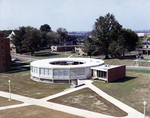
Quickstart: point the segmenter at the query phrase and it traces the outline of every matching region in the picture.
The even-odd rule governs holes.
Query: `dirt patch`
[[[127,115],[127,113],[123,111],[119,108],[114,105],[103,98],[90,89],[88,88],[86,88],[84,89],[70,93],[66,95],[50,100],[48,101],[53,102],[65,105],[74,107],[83,109],[104,114],[113,116],[118,117],[128,116]]]
[[[62,112],[50,109],[49,109],[42,107],[31,105],[33,106],[28,106],[16,108],[11,109],[3,110],[0,111],[0,118],[84,118],[79,116],[78,116]]]

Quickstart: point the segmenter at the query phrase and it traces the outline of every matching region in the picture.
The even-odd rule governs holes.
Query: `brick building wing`
[[[5,38],[5,37],[4,33],[0,33],[0,72],[4,72],[10,70],[11,68],[11,63],[10,48],[10,42],[9,38]]]

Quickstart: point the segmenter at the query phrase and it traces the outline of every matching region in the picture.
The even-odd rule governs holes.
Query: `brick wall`
[[[11,68],[11,63],[10,48],[10,43],[9,39],[5,38],[4,33],[0,33],[0,72],[4,72],[10,70]]]
[[[117,68],[108,69],[107,74],[107,82],[115,81],[116,80],[122,78],[126,76],[126,65],[121,65],[123,66],[115,67]]]

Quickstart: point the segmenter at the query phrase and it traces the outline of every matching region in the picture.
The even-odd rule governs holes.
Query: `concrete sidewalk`
[[[113,104],[127,113],[128,113],[128,116],[124,117],[127,118],[142,118],[143,116],[143,114],[132,108],[116,99],[107,94],[98,88],[93,85],[91,80],[89,80],[85,81],[85,82],[87,86],[98,94],[105,99]]]
[[[59,104],[50,102],[47,102],[47,100],[55,98],[72,92],[88,87],[107,100],[118,107],[124,111],[128,113],[128,116],[122,117],[123,118],[140,118],[144,117],[144,115],[136,110],[123,103],[116,99],[110,96],[102,91],[98,88],[93,85],[91,80],[84,80],[84,81],[86,85],[76,88],[72,88],[68,90],[62,92],[42,99],[36,99],[22,96],[14,94],[11,94],[12,99],[24,102],[24,104],[21,104],[20,107],[22,106],[25,105],[25,106],[30,105],[36,105],[51,109],[60,111],[76,115],[88,118],[118,118],[116,117],[110,116],[103,114],[90,111],[77,108],[72,107]],[[9,93],[0,91],[0,96],[7,98],[9,98]],[[14,105],[10,107],[11,108],[19,107],[19,106]],[[3,111],[5,108],[6,107],[2,107]],[[10,108],[8,107],[5,109]],[[119,118],[121,118],[120,116]]]
[[[55,103],[45,101],[44,99],[35,99],[22,96],[14,94],[12,94],[12,99],[24,102],[26,103],[24,104],[35,105],[51,109],[60,111],[68,113],[75,115],[76,115],[88,118],[115,118],[117,117],[110,116],[103,114],[98,113],[86,110],[76,108],[63,105]],[[4,97],[9,98],[9,93],[0,91],[0,96]],[[16,105],[12,105],[14,106],[15,109],[16,107]],[[24,105],[20,105],[20,107],[22,106]],[[4,110],[4,106],[2,109]],[[7,108],[5,109],[9,108],[9,107],[5,107]],[[11,108],[12,108],[14,107],[10,107]],[[18,106],[19,108],[19,105]]]
[[[79,90],[83,89],[84,88],[89,87],[87,86],[80,86],[82,87],[74,88],[70,88],[69,90],[58,93],[44,98],[40,100],[45,100],[46,101],[54,98],[59,97],[66,94]]]
[[[12,105],[8,106],[0,107],[0,110],[4,110],[8,109],[21,107],[25,106],[29,106],[31,104],[26,103],[22,103],[24,104]]]

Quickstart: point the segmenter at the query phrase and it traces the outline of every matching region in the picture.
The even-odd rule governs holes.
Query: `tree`
[[[46,36],[47,42],[49,46],[49,49],[51,45],[58,45],[59,43],[59,35],[52,31],[50,32],[48,32]]]
[[[111,57],[114,57],[121,56],[122,52],[122,46],[116,41],[112,41],[110,44],[109,49],[109,53]]]
[[[105,53],[105,58],[108,58],[109,51],[109,47],[111,42],[117,40],[117,38],[122,27],[115,18],[113,14],[107,13],[109,14],[105,14],[107,15],[103,17],[104,16],[100,16],[98,20],[97,18],[96,21],[94,25],[94,28],[93,33],[95,38],[97,42],[98,43],[96,43],[99,48],[101,49],[99,49],[104,55]]]
[[[12,42],[16,47],[16,52],[22,54],[23,50],[22,49],[22,44],[23,46],[22,42],[24,39],[24,35],[26,34],[26,30],[25,27],[19,27],[19,30],[16,30],[15,35],[13,35],[12,40],[13,38]]]
[[[33,55],[35,51],[36,51],[39,46],[39,45],[41,42],[41,36],[42,38],[41,33],[39,30],[35,29],[33,29],[33,30],[27,33],[26,34],[24,37],[24,41],[23,42],[25,47],[26,45],[26,47],[31,53],[31,55]]]
[[[89,55],[91,59],[91,55],[95,53],[96,51],[96,46],[95,48],[94,44],[95,46],[94,41],[92,38],[86,37],[85,36],[84,41],[85,42],[83,48],[82,49],[84,53],[85,51],[88,55],[88,57]]]
[[[46,39],[47,33],[45,32],[41,32],[41,36],[42,36],[41,40],[40,47],[46,47],[47,45],[47,37]]]
[[[47,24],[43,24],[45,25],[41,25],[40,30],[42,32],[47,32],[51,31],[51,27]]]
[[[51,27],[47,24],[43,24],[45,25],[41,25],[40,30],[42,33],[42,37],[40,46],[43,47],[45,47],[46,46],[48,41],[47,41],[46,37],[48,32],[51,32]]]
[[[66,29],[64,28],[58,28],[57,31],[58,35],[59,33],[60,39],[60,45],[64,45],[65,42],[66,44],[66,40],[68,36],[68,33]]]
[[[125,52],[125,51],[129,51],[130,52],[134,50],[135,50],[136,47],[138,43],[138,38],[137,34],[130,29],[122,29],[120,34],[119,39],[121,43],[119,44],[123,47],[122,48],[123,57]]]

